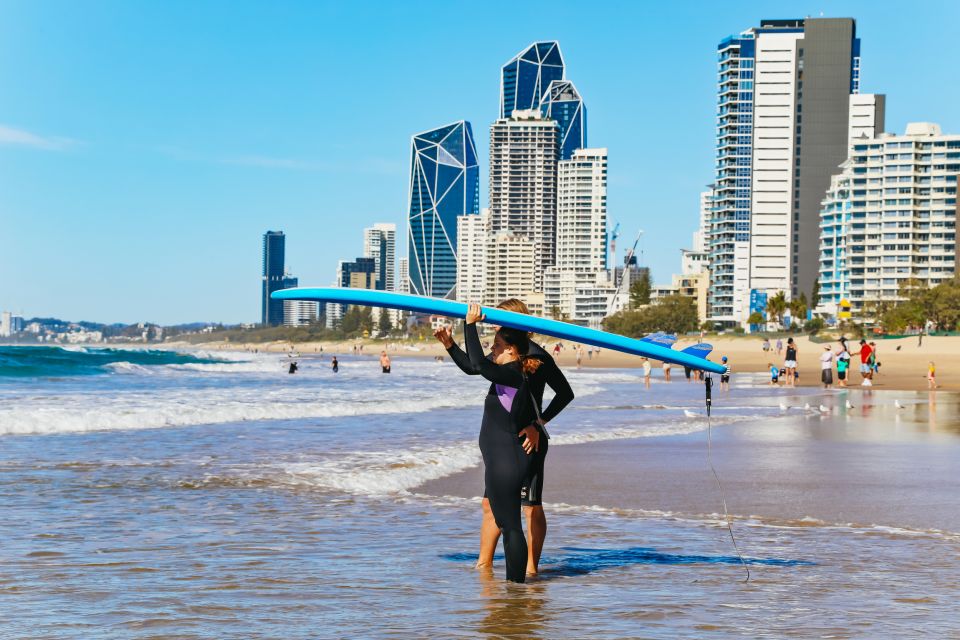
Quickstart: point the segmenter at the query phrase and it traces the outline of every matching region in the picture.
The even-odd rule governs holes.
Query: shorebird
[[[830,413],[831,409],[820,403],[819,407],[819,411],[822,413]]]
[[[809,412],[810,411],[812,410],[811,406],[809,403],[805,403],[804,408],[804,410]]]
[[[896,400],[895,399],[894,404],[897,409],[903,409],[906,407],[905,406],[901,404],[899,400]]]
[[[686,409],[684,409],[683,414],[688,418],[696,418],[701,417],[699,416],[701,415],[696,412]]]
[[[788,411],[791,408],[786,404],[780,401],[779,406],[780,410],[784,412]]]
[[[846,407],[848,410],[851,409],[855,408],[849,400],[846,400]]]

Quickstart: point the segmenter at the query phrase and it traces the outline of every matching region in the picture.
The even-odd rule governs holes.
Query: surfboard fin
[[[670,348],[677,340],[677,336],[673,334],[668,334],[664,332],[654,332],[640,339],[640,341],[663,346]]]
[[[712,351],[712,345],[707,343],[698,343],[682,349],[681,352],[705,359]]]

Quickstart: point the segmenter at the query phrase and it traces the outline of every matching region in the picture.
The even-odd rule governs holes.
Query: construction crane
[[[616,264],[616,241],[619,235],[620,222],[617,222],[611,234],[610,245],[610,249],[611,257],[615,268]]]
[[[617,285],[613,295],[608,302],[607,311],[607,315],[609,315],[616,301],[623,283],[626,278],[627,272],[631,258],[635,255],[637,247],[644,233],[644,230],[639,230],[637,237],[632,247],[627,253],[624,260],[623,271]],[[615,264],[613,272],[616,281],[616,266]]]

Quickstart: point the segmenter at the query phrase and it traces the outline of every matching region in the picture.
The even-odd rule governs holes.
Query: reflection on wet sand
[[[546,585],[536,577],[524,584],[506,582],[494,574],[491,568],[476,570],[485,613],[477,625],[477,631],[488,636],[499,638],[509,637],[538,639],[543,637],[544,627],[547,621],[546,594]]]

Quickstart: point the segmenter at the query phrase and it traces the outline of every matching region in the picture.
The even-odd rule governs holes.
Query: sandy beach
[[[916,337],[898,339],[876,340],[878,358],[881,364],[879,375],[874,380],[874,386],[880,389],[927,390],[927,364],[932,360],[936,363],[938,387],[947,390],[960,390],[960,337],[925,336],[920,347]],[[337,354],[352,353],[355,345],[364,344],[363,354],[373,356],[386,349],[393,358],[432,358],[445,355],[443,348],[430,338],[422,341],[395,342],[368,340],[293,344],[286,342],[240,344],[236,343],[213,342],[194,345],[183,343],[168,343],[163,346],[245,351],[290,352],[291,345],[296,352],[307,354],[326,353]],[[768,363],[783,364],[783,355],[762,351],[763,338],[746,336],[708,336],[704,339],[715,347],[710,359],[717,361],[726,354],[734,373],[766,373],[769,369]],[[826,343],[837,349],[839,342],[814,342],[805,335],[795,337],[798,347],[800,386],[820,387],[820,356]],[[605,349],[590,355],[584,352],[580,367],[597,368],[637,368],[641,366],[641,358]],[[567,343],[558,358],[559,365],[567,369],[576,367],[576,353]],[[851,386],[857,386],[862,382],[856,366],[851,366]],[[556,340],[539,336],[536,340],[551,350]],[[682,339],[673,347],[679,350],[697,341]],[[683,377],[683,368],[673,367],[673,375]],[[857,343],[847,341],[853,351],[857,351]],[[771,339],[771,345],[775,347],[776,339]]]

